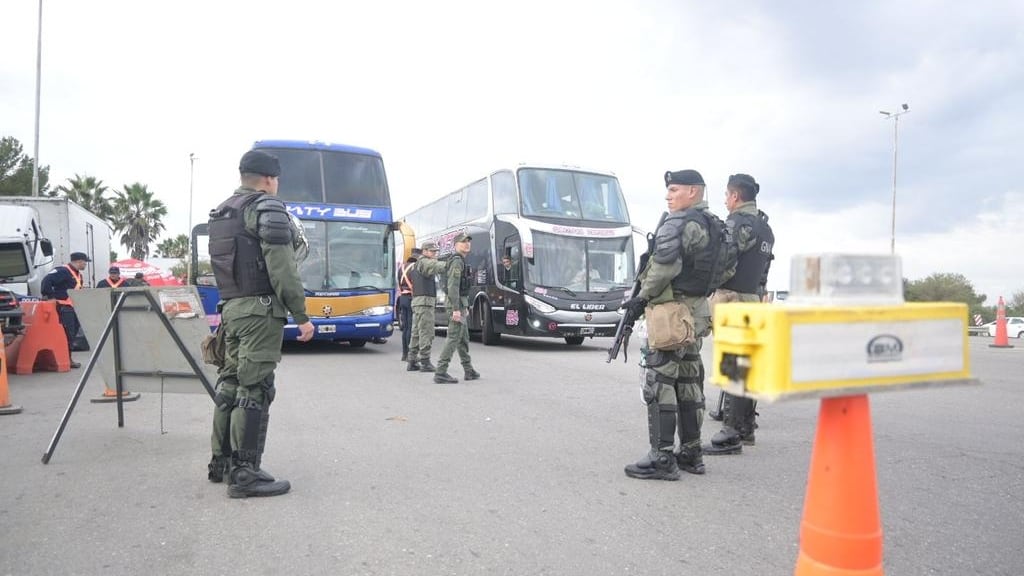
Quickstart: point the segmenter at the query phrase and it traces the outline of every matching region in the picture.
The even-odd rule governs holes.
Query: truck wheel
[[[490,346],[498,344],[500,340],[500,334],[495,331],[489,302],[484,301],[481,307],[481,321],[482,329],[481,340],[484,345]]]

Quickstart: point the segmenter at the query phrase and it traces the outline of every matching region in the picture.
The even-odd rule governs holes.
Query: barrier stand
[[[1008,339],[1006,315],[1004,301],[1001,295],[998,300],[997,308],[996,331],[993,344],[988,345],[992,348],[1012,348],[1015,346],[1008,344]]]
[[[64,431],[89,377],[97,364],[109,336],[113,335],[116,344],[120,343],[119,315],[124,312],[141,312],[155,315],[171,338],[175,346],[189,365],[190,372],[137,371],[123,369],[120,346],[115,346],[113,350],[117,392],[114,398],[117,404],[118,427],[124,427],[124,415],[123,406],[125,392],[122,380],[124,376],[159,376],[167,378],[197,378],[211,399],[216,395],[213,386],[184,342],[175,331],[158,302],[149,289],[128,288],[111,290],[110,297],[113,303],[110,315],[107,320],[60,422],[42,458],[42,464],[48,464]],[[136,300],[143,299],[145,305],[125,306],[126,300],[130,297]]]
[[[744,303],[717,304],[714,313],[713,382],[729,393],[767,402],[796,398],[822,398],[809,472],[795,576],[883,576],[882,533],[870,415],[867,393],[922,387],[979,384],[970,376],[966,305],[958,303],[903,303],[900,260],[895,256],[825,254],[816,256],[794,256],[791,268],[791,296],[782,304]]]
[[[15,373],[20,375],[31,374],[37,367],[49,371],[66,372],[70,370],[71,359],[66,335],[63,327],[60,323],[55,301],[28,301],[20,303],[24,312],[23,321],[26,325],[25,336],[20,348],[15,365]]]
[[[0,338],[0,415],[16,414],[22,412],[22,407],[10,403],[9,385],[8,378],[8,364],[6,356],[6,348],[3,342],[3,338]]]

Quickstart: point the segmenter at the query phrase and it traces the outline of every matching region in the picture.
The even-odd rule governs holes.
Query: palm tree
[[[146,185],[137,182],[130,185],[125,185],[123,191],[116,191],[113,206],[114,213],[111,219],[114,231],[121,234],[120,241],[129,251],[133,259],[144,260],[149,256],[149,247],[165,228],[161,218],[167,215],[167,209],[163,202],[153,197],[153,193],[148,190]]]
[[[102,182],[94,177],[75,174],[74,178],[69,178],[66,185],[57,186],[57,192],[80,205],[91,212],[106,220],[110,220],[113,213],[111,199],[103,196],[109,190]]]
[[[156,256],[164,258],[176,258],[183,259],[187,257],[189,249],[189,237],[185,234],[179,234],[178,236],[162,240],[156,247]]]

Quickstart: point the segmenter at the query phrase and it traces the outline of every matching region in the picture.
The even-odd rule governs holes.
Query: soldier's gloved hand
[[[640,297],[635,297],[628,300],[621,305],[621,308],[630,312],[634,317],[638,317],[644,315],[644,310],[648,303],[647,299]]]

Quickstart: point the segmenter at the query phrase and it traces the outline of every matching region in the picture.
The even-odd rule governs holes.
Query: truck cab
[[[25,295],[38,295],[42,279],[52,268],[54,251],[51,241],[42,236],[42,228],[37,210],[30,206],[0,205],[0,286],[14,293]]]

